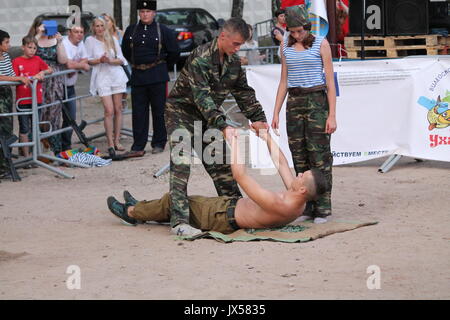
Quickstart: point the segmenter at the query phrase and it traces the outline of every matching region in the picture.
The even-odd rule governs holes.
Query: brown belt
[[[235,211],[238,199],[239,198],[232,198],[229,206],[226,213],[228,222],[231,227],[235,230],[241,229],[240,228],[236,222],[235,215]]]
[[[310,93],[314,92],[321,91],[325,90],[327,87],[325,84],[324,85],[320,85],[312,87],[302,88],[303,87],[288,88],[288,91],[290,95],[294,95],[295,96]]]
[[[159,64],[166,62],[164,60],[160,60],[150,64],[144,64],[134,65],[133,63],[132,67],[133,69],[142,70],[147,70],[152,68]]]

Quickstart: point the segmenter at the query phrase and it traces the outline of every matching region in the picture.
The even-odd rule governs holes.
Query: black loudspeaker
[[[429,1],[429,24],[430,28],[446,28],[450,32],[450,0],[445,1]]]
[[[365,35],[381,35],[381,36],[385,34],[385,2],[390,0],[365,0],[365,16],[366,22],[365,31]],[[349,35],[354,36],[361,35],[362,17],[362,12],[363,0],[351,0],[349,3]]]
[[[428,34],[429,29],[428,8],[429,0],[385,0],[386,24],[386,35],[413,35]]]

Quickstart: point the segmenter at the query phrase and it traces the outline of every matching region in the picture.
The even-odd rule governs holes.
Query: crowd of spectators
[[[0,86],[0,113],[9,113],[19,111],[31,111],[31,85],[33,80],[39,80],[37,88],[37,101],[40,108],[39,112],[40,130],[44,132],[69,127],[77,117],[77,106],[75,89],[79,71],[91,71],[90,94],[100,97],[104,110],[104,124],[107,141],[107,153],[113,158],[116,151],[126,151],[120,142],[121,137],[123,104],[129,91],[135,92],[134,100],[138,100],[136,93],[139,87],[131,81],[132,63],[129,52],[125,48],[129,46],[124,40],[126,33],[118,28],[113,17],[104,12],[93,20],[90,31],[91,35],[85,38],[87,30],[82,26],[74,26],[68,30],[66,36],[62,36],[57,30],[50,32],[46,26],[46,21],[39,17],[34,20],[27,34],[22,40],[23,55],[14,59],[7,53],[10,48],[10,35],[5,31],[0,30],[0,81],[18,81],[22,83],[16,86],[16,102],[12,101],[13,97],[11,86]],[[253,28],[249,24],[250,36],[239,54],[243,65],[261,64],[265,57],[258,49],[258,43],[253,36]],[[51,136],[43,141],[45,145],[56,155],[72,148],[72,129],[59,134]],[[30,115],[19,116],[19,134],[20,142],[29,142],[32,137]],[[275,46],[279,43],[285,30],[284,11],[280,10],[276,12],[276,23],[272,34]],[[4,136],[12,135],[12,117],[0,117],[0,134]],[[44,76],[71,68],[77,71],[66,75],[46,77]],[[165,140],[161,137],[160,145],[151,145],[156,151],[164,150]],[[19,150],[20,156],[30,157],[29,148],[24,147]],[[0,174],[5,166],[0,149]],[[134,147],[142,154],[142,146],[136,147],[136,137]],[[133,116],[133,131],[135,122],[142,118]],[[166,83],[162,89],[166,95]],[[142,73],[141,69],[132,71]],[[157,129],[160,124],[155,123]],[[145,140],[147,135],[142,134]],[[46,107],[41,105],[52,105]]]
[[[92,71],[90,91],[94,95],[100,96],[105,110],[105,128],[109,148],[121,151],[125,150],[120,143],[120,135],[122,124],[122,99],[126,97],[128,78],[122,66],[127,66],[129,62],[123,57],[120,45],[124,33],[116,26],[114,18],[105,13],[95,18],[91,26],[92,35],[85,39],[86,31],[83,26],[75,25],[68,30],[66,36],[62,36],[58,29],[53,30],[46,25],[47,21],[39,16],[34,20],[27,34],[22,38],[22,55],[12,59],[8,52],[11,48],[9,33],[0,29],[0,81],[21,82],[14,87],[0,85],[0,114],[25,111],[30,113],[32,102],[32,81],[38,80],[36,96],[39,109],[40,131],[44,132],[69,127],[72,121],[76,121],[77,106],[75,89],[79,71]],[[72,148],[72,129],[60,134],[51,136],[42,142],[56,155]],[[27,143],[32,138],[30,114],[18,116],[20,142]],[[0,117],[0,135],[7,137],[13,134],[13,117]],[[0,175],[7,171],[4,158],[0,150]],[[45,76],[68,69],[77,71],[69,74],[49,77]],[[29,147],[23,147],[19,149],[20,156],[30,157]]]

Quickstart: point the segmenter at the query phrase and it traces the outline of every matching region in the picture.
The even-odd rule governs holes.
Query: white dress
[[[122,92],[126,92],[126,84],[128,80],[122,66],[103,63],[93,66],[90,85],[90,93],[93,95],[101,95],[101,92],[105,92],[111,91],[111,88],[123,88]],[[95,37],[91,36],[85,40],[85,45],[89,60],[98,59],[102,57],[106,51],[104,43],[98,40]],[[113,38],[116,48],[117,55],[115,56],[112,48],[108,54],[109,58],[117,58],[122,60],[124,65],[127,65],[127,61],[123,56],[121,48],[117,39]],[[118,91],[113,93],[119,93]]]

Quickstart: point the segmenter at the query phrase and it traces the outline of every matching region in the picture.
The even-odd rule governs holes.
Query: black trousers
[[[71,131],[73,130],[61,133],[62,145],[62,150],[65,151],[71,149],[71,142],[73,131]],[[71,117],[74,121],[76,120],[77,102],[78,101],[74,100],[69,102],[65,103],[65,105],[68,109]],[[67,86],[67,95],[66,99],[74,98],[76,96],[75,87],[76,86]],[[63,111],[63,119],[62,128],[66,128],[66,127],[70,126],[70,122]]]
[[[148,85],[138,86],[133,86],[131,90],[132,100],[132,121],[134,142],[131,148],[132,151],[143,151],[148,140],[149,126],[149,107],[151,107],[153,130],[153,135],[151,144],[152,148],[158,147],[165,148],[167,141],[167,133],[165,123],[164,112],[166,100],[167,83],[165,82]]]

